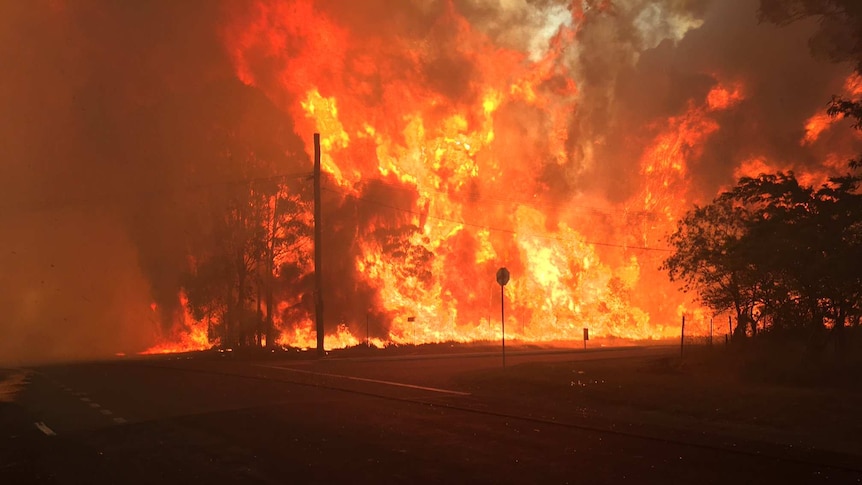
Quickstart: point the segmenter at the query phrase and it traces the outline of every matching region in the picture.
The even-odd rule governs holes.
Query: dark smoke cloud
[[[595,20],[588,15],[578,35],[578,47],[569,61],[582,78],[581,104],[571,131],[572,137],[602,140],[595,153],[593,170],[585,172],[584,178],[598,182],[603,193],[612,200],[626,200],[639,185],[638,162],[644,140],[634,136],[649,133],[645,126],[684,112],[691,101],[702,105],[710,89],[720,84],[742,83],[745,100],[738,107],[713,117],[721,126],[708,142],[702,158],[692,160],[690,167],[692,196],[708,199],[722,186],[733,183],[733,171],[743,160],[757,156],[800,167],[813,166],[821,161],[799,144],[806,120],[815,113],[822,112],[831,95],[838,92],[849,70],[847,65],[818,62],[807,53],[807,42],[817,26],[813,20],[781,28],[757,22],[757,2],[745,0],[724,0],[705,2],[652,2],[620,1],[613,13],[595,13]],[[644,23],[644,8],[659,8],[664,14],[690,22],[690,29],[680,38],[672,38],[672,22],[656,18]]]
[[[818,31],[816,18],[783,27],[758,22],[758,2],[747,0],[617,0],[613,2],[568,2],[564,0],[514,0],[501,3],[483,0],[460,0],[455,3],[472,24],[500,45],[532,54],[538,46],[544,47],[561,24],[560,11],[575,15],[567,25],[577,31],[575,42],[567,47],[561,60],[564,70],[578,80],[578,105],[569,125],[569,168],[551,162],[539,172],[552,201],[563,201],[583,191],[616,202],[627,201],[641,185],[638,163],[645,143],[663,126],[655,124],[672,116],[683,114],[692,102],[702,104],[710,90],[721,83],[742,82],[746,101],[730,112],[714,115],[721,128],[710,138],[703,157],[692,161],[693,194],[709,198],[720,187],[732,182],[733,171],[741,161],[756,155],[799,167],[814,166],[823,158],[798,144],[807,118],[823,110],[831,95],[839,92],[850,66],[819,61],[808,54],[809,39]]]

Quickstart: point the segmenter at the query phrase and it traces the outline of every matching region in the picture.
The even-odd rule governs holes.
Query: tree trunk
[[[266,346],[269,348],[275,348],[275,333],[273,317],[274,299],[274,286],[275,282],[274,267],[275,248],[277,231],[278,195],[275,195],[274,198],[270,223],[269,238],[267,249],[264,280],[266,285],[265,292],[266,318],[265,324],[266,340]]]
[[[737,321],[733,333],[733,339],[741,341],[745,339],[747,335],[748,321],[748,317],[744,310],[737,313]]]
[[[246,343],[247,333],[245,318],[246,282],[247,275],[244,257],[244,250],[237,250],[236,260],[237,266],[237,309],[236,313],[238,330],[236,333],[236,344],[243,347]]]
[[[273,319],[274,301],[274,293],[272,281],[273,278],[270,275],[270,283],[267,287],[265,296],[266,302],[266,321],[265,325],[266,331],[266,344],[268,348],[274,348],[276,339]]]
[[[256,286],[257,290],[256,303],[257,301],[257,310],[255,324],[256,332],[254,345],[258,347],[263,347],[263,329],[262,327],[263,323],[262,296],[262,278],[259,278]]]

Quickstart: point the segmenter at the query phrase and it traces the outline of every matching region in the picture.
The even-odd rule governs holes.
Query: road
[[[306,360],[245,360],[223,355],[194,358],[129,360],[51,366],[32,369],[14,403],[0,403],[0,483],[124,483],[620,483],[862,483],[862,469],[814,455],[794,455],[762,443],[730,443],[696,430],[685,433],[657,430],[619,422],[586,409],[557,409],[551,403],[539,410],[526,407],[511,396],[486,393],[458,378],[461,374],[499,366],[499,355],[474,355]],[[664,349],[631,349],[603,352],[508,354],[508,366],[533,361],[640,358],[668,351]]]

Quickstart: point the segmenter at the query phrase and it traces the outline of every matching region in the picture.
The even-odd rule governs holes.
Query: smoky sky
[[[207,233],[200,228],[208,193],[237,179],[309,170],[306,134],[297,133],[286,106],[297,101],[274,88],[281,68],[276,57],[260,48],[247,60],[257,77],[254,87],[241,82],[225,45],[233,29],[255,15],[257,2],[190,0],[180,1],[38,0],[0,2],[0,103],[4,112],[0,119],[0,307],[6,311],[0,326],[0,362],[79,358],[145,349],[175,320],[181,274],[191,250]],[[661,127],[658,121],[683,113],[691,102],[700,103],[720,82],[744,85],[744,99],[736,108],[713,116],[719,126],[699,158],[690,161],[689,181],[694,198],[708,199],[733,180],[733,171],[741,161],[758,155],[800,168],[821,164],[822,153],[799,145],[806,119],[821,110],[841,86],[850,66],[813,59],[807,44],[816,27],[815,20],[779,27],[757,23],[757,2],[746,0],[571,2],[555,0],[373,0],[362,2],[316,1],[316,11],[360,39],[331,76],[354,76],[357,101],[372,107],[383,104],[386,86],[399,81],[417,83],[451,101],[451,105],[476,103],[481,74],[467,46],[458,45],[458,15],[494,46],[521,51],[527,63],[547,47],[562,23],[577,33],[556,62],[578,83],[578,97],[567,120],[566,163],[546,163],[548,146],[539,133],[549,122],[541,111],[502,107],[497,116],[523,125],[524,144],[537,154],[539,168],[531,181],[544,198],[560,203],[584,194],[610,201],[626,201],[639,187],[638,161],[645,141]],[[331,262],[334,297],[355,298],[332,312],[330,325],[371,314],[379,322],[374,332],[383,337],[388,324],[373,286],[348,274],[357,249],[353,238],[376,217],[387,217],[393,232],[408,219],[330,194],[333,217],[355,218],[359,223],[328,226],[333,248],[345,257]],[[412,195],[394,195],[370,181],[360,192],[365,197],[408,208],[416,201]],[[418,63],[410,64],[385,39],[428,46]],[[376,124],[400,133],[402,121],[380,113]],[[251,174],[244,161],[251,151],[268,162]],[[499,141],[498,151],[529,151],[511,141]],[[263,5],[291,4],[272,0]]]
[[[0,55],[4,68],[0,80],[0,100],[5,114],[0,118],[2,237],[0,299],[6,314],[0,327],[0,361],[78,358],[141,350],[152,344],[176,311],[179,276],[186,263],[187,251],[201,235],[196,230],[208,193],[231,180],[262,175],[244,173],[239,158],[245,145],[254,145],[257,152],[281,164],[269,173],[294,172],[308,162],[305,155],[290,157],[297,144],[291,124],[263,94],[238,82],[221,42],[220,29],[226,12],[218,2],[33,1],[0,3]]]

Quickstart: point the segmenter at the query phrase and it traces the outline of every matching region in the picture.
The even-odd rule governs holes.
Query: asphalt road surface
[[[862,466],[818,454],[794,453],[762,443],[734,442],[693,429],[686,431],[650,428],[570,406],[554,411],[554,402],[535,410],[512,396],[484,392],[457,379],[461,373],[500,365],[499,356],[482,355],[314,360],[247,360],[222,354],[180,359],[149,359],[49,366],[29,370],[14,403],[0,403],[0,484],[53,483],[117,484],[210,483],[544,483],[862,483]],[[623,351],[508,355],[509,366],[527,361],[643,357],[667,350],[635,349]]]

